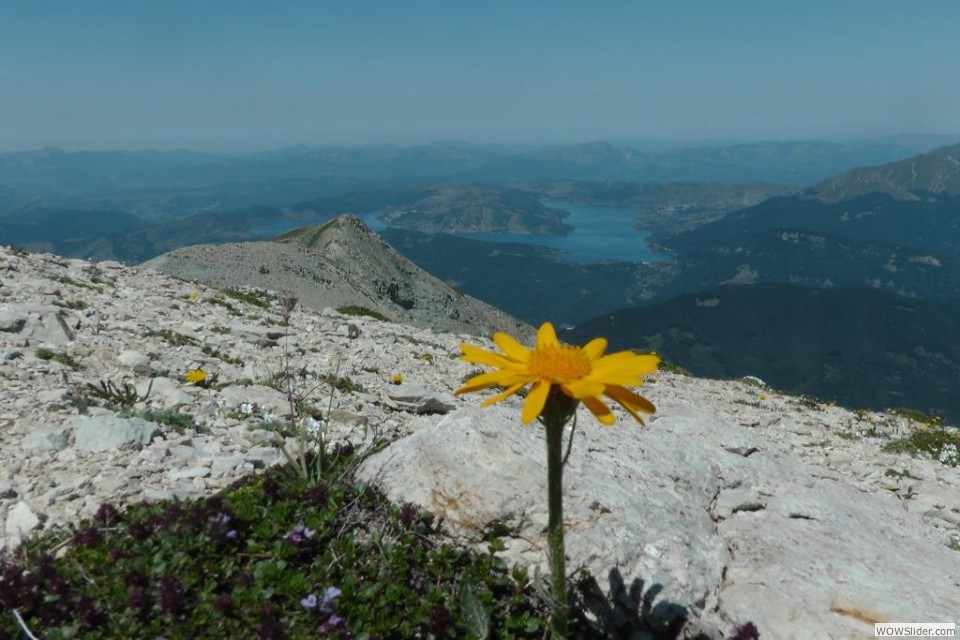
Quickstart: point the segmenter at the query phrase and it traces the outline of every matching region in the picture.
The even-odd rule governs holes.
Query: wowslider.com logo
[[[956,623],[877,623],[875,627],[875,637],[900,638],[917,638],[921,637],[932,638],[949,638],[956,637]]]

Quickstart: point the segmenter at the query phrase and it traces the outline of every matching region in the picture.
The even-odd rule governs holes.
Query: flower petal
[[[610,426],[614,424],[615,418],[608,406],[601,400],[595,397],[582,398],[583,403],[603,425]]]
[[[582,400],[588,397],[601,395],[605,390],[605,383],[593,380],[589,379],[576,380],[563,385],[566,394],[576,399]]]
[[[512,385],[502,392],[493,397],[486,400],[481,404],[481,407],[485,407],[505,399],[514,394],[528,383],[525,381]]]
[[[549,382],[544,380],[538,380],[534,385],[528,394],[522,411],[521,420],[522,424],[526,425],[530,423],[540,415],[544,408],[551,386]]]
[[[604,394],[613,399],[617,402],[635,418],[640,424],[644,424],[642,417],[637,413],[640,411],[647,413],[654,413],[655,409],[654,405],[644,398],[635,393],[618,385],[608,385]]]
[[[603,338],[596,338],[587,343],[582,349],[590,360],[597,360],[603,355],[608,345],[608,341]]]
[[[559,345],[553,325],[549,322],[544,322],[538,330],[537,339],[537,348],[549,347],[551,346],[555,347]]]
[[[599,358],[592,365],[590,378],[617,384],[639,384],[641,377],[656,371],[659,361],[659,357],[652,355],[639,355],[628,352],[620,352]],[[630,378],[631,382],[620,382],[626,378]],[[617,378],[616,382],[610,378]]]
[[[485,365],[501,369],[516,368],[516,364],[508,360],[501,355],[480,348],[473,345],[463,344],[461,346],[462,355],[461,359],[468,362]]]
[[[498,332],[493,335],[493,340],[503,351],[507,358],[520,362],[525,362],[529,360],[530,354],[530,350],[523,346],[512,337],[505,333]]]
[[[529,377],[514,371],[499,370],[483,373],[475,376],[466,381],[466,383],[455,391],[456,395],[472,392],[488,388],[492,386],[509,386],[521,381],[525,382],[530,382]]]

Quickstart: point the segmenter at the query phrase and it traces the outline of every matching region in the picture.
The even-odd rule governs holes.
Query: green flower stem
[[[548,531],[547,531],[553,601],[553,612],[551,626],[551,637],[556,640],[566,639],[568,635],[568,606],[566,580],[562,488],[563,454],[563,430],[568,421],[574,416],[579,401],[565,395],[559,388],[554,386],[550,392],[540,419],[546,430],[548,481]]]
[[[566,580],[562,490],[562,447],[564,423],[547,419],[546,424],[548,483],[548,542],[552,589],[554,601],[551,627],[553,639],[567,639],[568,625],[568,610]]]

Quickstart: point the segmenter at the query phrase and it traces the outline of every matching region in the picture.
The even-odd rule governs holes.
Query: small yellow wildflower
[[[394,385],[398,385],[402,383],[403,381],[403,376],[400,374],[394,374],[392,378],[392,382]]]
[[[197,301],[200,297],[200,293],[194,291],[189,294],[189,300],[193,302],[193,301]]]
[[[197,368],[188,371],[185,375],[185,381],[190,384],[197,385],[202,385],[206,382],[208,377],[206,372],[203,369]]]
[[[568,397],[585,405],[603,425],[613,425],[615,419],[609,407],[599,396],[603,395],[617,402],[639,422],[643,424],[640,413],[653,413],[656,409],[649,401],[624,386],[642,386],[644,376],[656,370],[660,359],[654,355],[638,355],[627,350],[604,356],[608,342],[602,338],[594,339],[582,348],[559,343],[553,327],[548,321],[539,328],[536,348],[528,349],[506,334],[497,332],[492,338],[504,353],[490,352],[469,344],[461,344],[462,359],[468,362],[490,366],[498,370],[474,376],[456,391],[456,395],[498,386],[506,387],[503,392],[485,401],[483,407],[512,396],[529,383],[533,385],[526,398],[521,416],[522,424],[529,424],[543,412],[552,387],[557,387]]]
[[[761,401],[766,399],[766,395],[764,394],[759,394],[758,397],[759,401],[760,399]]]

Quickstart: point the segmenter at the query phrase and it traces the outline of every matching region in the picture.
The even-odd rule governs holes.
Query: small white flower
[[[250,403],[242,403],[240,406],[240,412],[249,415],[254,412],[254,406]]]
[[[310,436],[315,437],[319,435],[326,427],[325,421],[317,420],[311,416],[309,416],[304,419],[303,424],[305,430]]]

